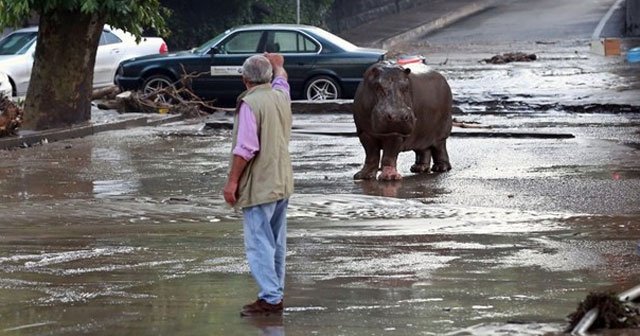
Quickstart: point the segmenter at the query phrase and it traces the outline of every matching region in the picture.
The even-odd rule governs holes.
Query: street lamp
[[[296,0],[296,23],[299,24],[300,24],[300,0]]]

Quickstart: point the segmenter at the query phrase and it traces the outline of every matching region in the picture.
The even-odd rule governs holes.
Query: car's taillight
[[[160,47],[159,49],[159,53],[162,54],[168,53],[168,47],[166,43],[164,42],[163,42]]]

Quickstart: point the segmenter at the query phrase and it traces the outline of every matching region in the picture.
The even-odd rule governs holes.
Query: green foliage
[[[211,0],[161,0],[162,5],[172,10],[172,16],[166,21],[171,32],[171,38],[166,41],[171,49],[186,49],[198,46],[227,29],[237,25],[256,23],[296,23],[296,0],[231,0],[212,4]],[[301,14],[300,23],[319,26],[325,26],[324,19],[334,0],[300,0]]]
[[[259,2],[271,9],[271,13],[265,15],[262,21],[264,23],[296,23],[297,15],[297,4],[296,0],[264,0]],[[300,0],[300,23],[303,24],[319,26],[324,26],[324,18],[330,6],[333,4],[334,0]]]
[[[7,27],[20,27],[25,20],[36,14],[41,16],[46,15],[54,19],[57,11],[78,11],[88,14],[93,14],[105,18],[110,25],[127,30],[140,38],[144,28],[151,28],[163,35],[167,34],[165,18],[169,14],[168,10],[160,5],[160,0],[0,0],[0,28]]]

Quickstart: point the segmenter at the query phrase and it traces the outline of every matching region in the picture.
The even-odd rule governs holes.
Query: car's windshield
[[[35,42],[37,38],[37,34],[36,30],[31,32],[16,32],[11,34],[0,40],[0,55],[13,55],[24,54]]]
[[[358,47],[352,43],[342,38],[324,30],[319,28],[313,30],[314,33],[323,38],[334,44],[340,48],[347,51],[357,49]]]
[[[206,42],[200,46],[193,50],[194,53],[200,54],[208,52],[211,47],[217,43],[225,36],[226,36],[226,32],[225,32],[218,35],[212,39]]]

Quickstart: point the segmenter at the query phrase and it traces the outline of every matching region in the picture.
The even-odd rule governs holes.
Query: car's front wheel
[[[307,84],[305,88],[305,98],[308,100],[318,101],[321,100],[334,100],[340,98],[340,87],[336,80],[331,77],[327,76],[318,76],[311,79]]]
[[[143,85],[143,91],[142,89],[144,95],[151,98],[151,100],[157,103],[164,103],[171,104],[174,100],[171,95],[170,90],[174,87],[173,82],[170,78],[164,75],[152,75],[146,79]]]

